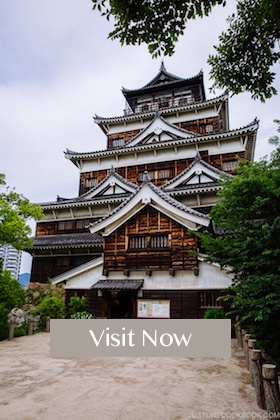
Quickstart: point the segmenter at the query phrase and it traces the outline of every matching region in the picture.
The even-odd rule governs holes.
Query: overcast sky
[[[1,139],[0,172],[5,174],[7,183],[33,202],[43,202],[55,200],[57,195],[68,197],[78,196],[79,170],[63,155],[66,148],[80,152],[104,149],[106,144],[105,136],[91,118],[96,114],[103,116],[117,116],[123,114],[124,98],[121,92],[121,86],[132,89],[141,87],[151,80],[159,71],[161,59],[153,60],[145,46],[120,46],[119,42],[108,40],[107,36],[112,26],[93,9],[91,0],[8,0],[0,0],[0,129]],[[165,68],[171,73],[184,78],[192,77],[203,69],[207,99],[220,95],[222,90],[210,94],[209,68],[206,57],[213,52],[220,33],[227,28],[226,18],[234,11],[235,0],[228,0],[228,7],[216,6],[210,17],[193,21],[180,39],[173,57],[164,58]],[[277,132],[273,119],[280,118],[278,97],[268,100],[265,104],[252,100],[248,94],[241,94],[230,99],[229,108],[231,129],[245,126],[256,117],[260,120],[255,160],[272,151],[266,140]],[[275,86],[280,92],[280,79],[278,66]]]

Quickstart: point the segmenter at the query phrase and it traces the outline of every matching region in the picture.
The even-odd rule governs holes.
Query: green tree
[[[0,340],[7,338],[9,333],[8,314],[14,307],[22,307],[25,301],[25,294],[24,290],[16,279],[12,277],[8,271],[2,271],[2,264],[0,264]]]
[[[280,52],[275,49],[276,45],[276,40],[279,39],[280,29],[280,4],[279,0],[244,0],[237,3],[237,13],[233,15],[228,19],[229,25],[227,32],[223,32],[219,38],[219,45],[215,47],[217,54],[209,57],[208,61],[211,66],[210,76],[214,81],[213,87],[223,88],[225,87],[235,95],[246,90],[251,93],[253,98],[258,98],[263,102],[278,92],[272,85],[275,75],[271,68],[280,59]]]
[[[43,215],[43,211],[39,206],[30,203],[29,200],[22,195],[17,193],[12,189],[6,186],[4,174],[0,174],[0,245],[4,245],[7,244],[12,246],[19,250],[32,246],[32,240],[28,237],[31,233],[31,229],[27,222],[31,219],[40,219]]]
[[[210,75],[213,80],[213,87],[226,88],[234,94],[247,90],[252,93],[253,98],[258,98],[263,101],[277,92],[272,85],[275,76],[271,68],[280,59],[280,53],[275,50],[277,40],[280,33],[280,0],[238,0],[237,5],[237,13],[229,18],[229,30],[220,36],[220,45],[216,47],[217,55],[209,56],[209,62],[212,67]],[[166,0],[143,1],[119,0],[93,0],[93,9],[96,9],[109,20],[112,16],[114,20],[114,30],[109,33],[109,38],[119,40],[121,44],[132,45],[146,43],[150,52],[154,58],[162,54],[171,56],[174,52],[179,36],[184,34],[188,21],[200,17],[208,16],[216,5],[226,5],[226,0],[198,0],[174,1],[170,2]]]
[[[241,315],[241,322],[249,324],[256,337],[270,354],[279,358],[280,348],[280,239],[280,156],[279,149],[272,156],[271,160],[263,160],[259,162],[240,162],[238,167],[236,176],[227,178],[222,182],[223,188],[219,194],[221,199],[212,210],[210,214],[216,227],[224,234],[216,235],[204,232],[201,236],[202,245],[207,254],[210,261],[217,262],[222,266],[230,266],[234,275],[233,285],[229,289],[228,299],[231,303],[232,311]]]

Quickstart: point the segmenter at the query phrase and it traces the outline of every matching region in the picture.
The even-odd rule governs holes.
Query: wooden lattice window
[[[238,163],[235,159],[234,161],[226,161],[222,163],[222,169],[225,171],[230,171],[237,167]]]
[[[151,180],[155,180],[156,178],[156,171],[152,170],[148,171],[148,174]],[[144,172],[140,172],[138,176],[139,181],[143,181],[144,176]]]
[[[97,178],[88,178],[90,179],[85,179],[85,187],[87,188],[91,188],[97,185]]]
[[[160,169],[158,172],[158,178],[161,179],[171,178],[173,177],[172,170],[173,169]]]
[[[159,235],[139,236],[131,236],[129,239],[129,248],[132,249],[150,249],[167,248],[170,246],[168,233],[165,235]]]
[[[90,221],[87,219],[80,219],[82,220],[77,220],[76,223],[76,229],[84,229],[85,227],[89,225]]]
[[[72,230],[73,228],[73,221],[60,221],[58,224],[58,230]]]
[[[114,139],[112,142],[112,147],[120,147],[124,145],[125,143],[125,142],[124,138],[119,138],[121,139]]]
[[[200,306],[202,308],[215,308],[220,307],[222,306],[220,301],[217,301],[218,297],[220,296],[220,292],[216,290],[212,291],[203,291],[199,292]]]

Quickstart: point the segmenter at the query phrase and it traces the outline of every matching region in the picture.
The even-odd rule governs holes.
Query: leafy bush
[[[59,319],[63,317],[65,313],[65,309],[64,304],[61,299],[55,296],[51,296],[43,299],[40,305],[36,309],[29,312],[29,315],[38,316],[39,314],[40,318],[39,321],[38,330],[44,329],[46,324],[46,317],[48,316],[53,319]]]
[[[68,316],[70,316],[79,312],[82,312],[87,310],[88,303],[88,299],[85,297],[72,296],[69,301],[69,302],[67,306],[67,312]]]
[[[1,303],[0,304],[0,340],[4,340],[4,339],[8,338],[9,334],[9,330],[8,317],[9,310]]]
[[[14,337],[19,337],[28,335],[28,323],[26,319],[23,324],[19,327],[16,327],[14,330]]]
[[[38,307],[36,311],[45,316],[50,316],[50,318],[57,319],[62,318],[64,314],[64,305],[62,301],[58,297],[54,296],[50,296],[50,297],[45,298]]]
[[[207,309],[204,314],[203,318],[206,319],[225,319],[228,317],[225,315],[225,311],[221,308],[218,308],[214,309]]]
[[[71,319],[92,319],[92,314],[86,311],[80,311],[82,312],[77,312],[71,315],[70,318]]]
[[[8,338],[9,334],[8,313],[15,307],[22,307],[25,302],[25,291],[17,280],[7,271],[2,271],[0,266],[0,341]]]

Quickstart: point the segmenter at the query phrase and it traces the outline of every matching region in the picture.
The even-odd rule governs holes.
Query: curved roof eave
[[[227,100],[228,100],[228,92],[225,92],[218,96],[218,97],[207,100],[200,102],[196,102],[191,104],[178,107],[174,107],[162,110],[161,113],[162,115],[166,115],[171,113],[200,108],[221,102]],[[96,114],[93,118],[96,124],[100,125],[108,123],[115,123],[131,121],[143,118],[148,118],[154,116],[156,112],[149,112],[145,113],[137,113],[126,116],[108,117],[103,117]]]
[[[130,96],[136,94],[138,94],[144,91],[148,91],[153,89],[156,87],[165,87],[169,85],[181,83],[191,83],[197,80],[197,81],[201,81],[203,78],[203,74],[202,70],[196,75],[189,78],[182,78],[172,74],[168,72],[164,69],[164,70],[161,69],[153,79],[145,85],[143,87],[135,89],[129,89],[122,87],[122,93],[126,96]],[[171,79],[171,80],[156,84],[154,83],[158,80],[159,80],[161,75],[163,75]]]
[[[256,131],[258,128],[258,120],[256,119],[248,125],[234,130],[223,132],[199,136],[195,136],[191,138],[167,141],[160,142],[155,144],[155,143],[129,147],[124,147],[116,149],[95,151],[87,152],[73,152],[67,149],[67,152],[65,152],[65,158],[69,159],[74,162],[77,160],[82,160],[100,157],[109,156],[113,156],[117,154],[124,154],[144,150],[153,149],[157,149],[175,146],[179,146],[185,143],[191,143],[215,140],[232,137],[238,135],[246,134],[247,133]]]
[[[189,217],[204,219],[208,221],[205,221],[205,226],[209,224],[210,219],[209,216],[199,212],[189,207],[173,198],[152,183],[147,173],[145,175],[143,182],[132,195],[123,202],[109,213],[98,220],[88,225],[88,227],[93,229],[95,233],[102,231],[106,226],[111,224],[110,219],[114,219],[118,215],[119,219],[119,223],[123,223],[122,219],[124,210],[125,207],[132,205],[134,199],[134,206],[139,203],[136,199],[137,195],[143,192],[146,187],[156,195],[158,199],[163,201],[166,205],[177,209],[177,210],[189,215]],[[143,206],[149,204],[150,200],[147,200]],[[139,196],[138,199],[143,202],[143,197]]]

